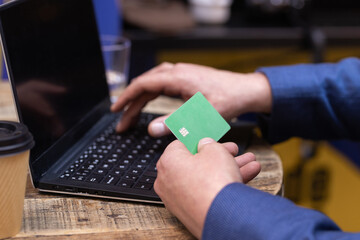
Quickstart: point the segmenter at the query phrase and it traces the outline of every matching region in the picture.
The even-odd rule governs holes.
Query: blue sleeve
[[[269,80],[271,87],[273,99],[273,107],[270,116],[261,116],[260,125],[265,136],[270,142],[274,143],[282,141],[293,136],[317,140],[324,139],[339,139],[360,140],[360,60],[355,58],[349,58],[337,63],[313,64],[303,64],[290,66],[270,67],[261,68],[257,70],[266,75]]]
[[[348,233],[342,232],[333,221],[321,213],[316,211],[299,207],[286,199],[257,190],[240,183],[233,183],[223,188],[213,201],[207,214],[202,234],[202,239],[230,239],[255,240],[260,239],[275,240],[306,239],[310,240],[315,239],[319,240],[346,239],[360,239],[360,234]]]

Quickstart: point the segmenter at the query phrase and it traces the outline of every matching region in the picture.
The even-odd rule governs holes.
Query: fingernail
[[[165,129],[166,131],[164,123],[160,122],[158,122],[156,123],[151,124],[151,131],[153,136],[156,137],[162,136],[166,134]]]
[[[211,138],[204,138],[200,140],[198,146],[202,146],[203,145],[215,142],[215,140]]]

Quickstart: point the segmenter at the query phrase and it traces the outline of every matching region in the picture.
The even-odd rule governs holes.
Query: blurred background
[[[348,56],[360,57],[360,1],[353,0],[184,0],[93,0],[98,21],[99,33],[103,39],[107,36],[116,37],[125,36],[131,40],[131,52],[130,79],[162,62],[190,62],[238,72],[251,72],[262,66],[286,65],[300,63],[336,62]],[[284,168],[285,196],[300,205],[317,209],[331,217],[344,231],[360,231],[360,171],[360,143],[346,141],[316,142],[293,138],[274,147],[281,157]],[[1,72],[2,78],[6,80],[6,72],[3,66]]]

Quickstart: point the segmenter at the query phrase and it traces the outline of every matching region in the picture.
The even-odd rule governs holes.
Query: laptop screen
[[[20,120],[27,125],[29,129],[34,135],[36,146],[31,152],[31,158],[35,159],[61,137],[80,122],[86,114],[104,99],[108,97],[108,91],[95,18],[91,0],[19,0],[1,8],[0,13],[0,18],[2,29],[3,42],[7,57],[7,62],[12,83],[16,89],[17,104],[20,111]]]

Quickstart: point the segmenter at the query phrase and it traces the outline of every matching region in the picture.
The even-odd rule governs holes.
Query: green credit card
[[[202,138],[209,137],[217,141],[228,131],[230,130],[230,126],[200,92],[198,92],[194,95],[165,120],[165,123],[172,132],[187,148],[192,154],[197,153],[197,149],[198,143]]]

